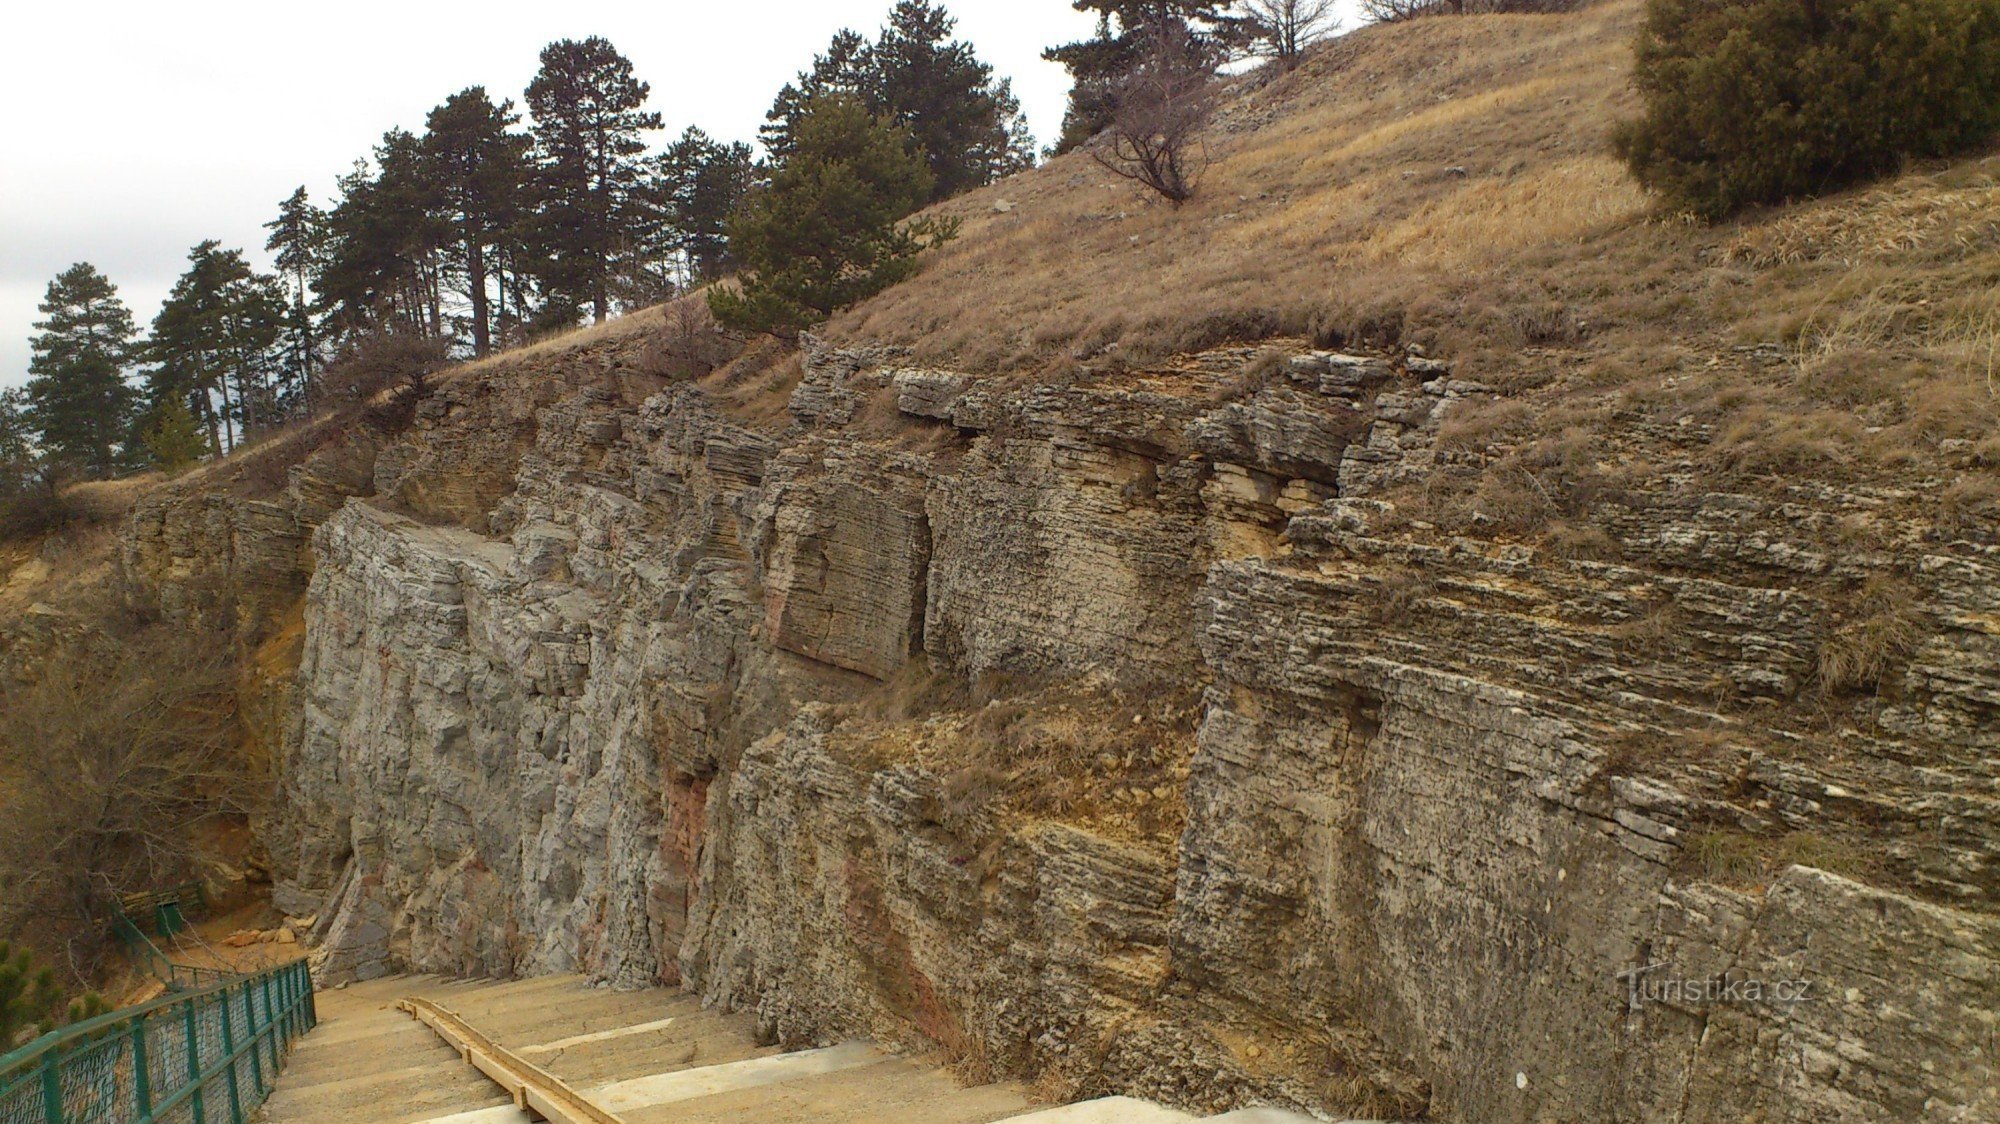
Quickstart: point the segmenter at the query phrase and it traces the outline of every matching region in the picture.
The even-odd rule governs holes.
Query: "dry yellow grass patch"
[[[501,366],[528,360],[543,359],[599,344],[632,338],[663,326],[665,304],[650,307],[609,319],[605,322],[562,332],[514,349],[503,351],[453,367],[439,377],[446,380],[474,376]]]
[[[1316,319],[1337,336],[1339,310],[1393,289],[1403,304],[1451,306],[1484,280],[1468,266],[1508,267],[1523,248],[1566,245],[1638,219],[1643,201],[1603,151],[1602,129],[1630,100],[1623,84],[1636,3],[1621,1],[1560,17],[1475,17],[1366,28],[1325,46],[1293,73],[1243,76],[1205,136],[1210,162],[1197,197],[1176,210],[1157,203],[1078,153],[951,202],[942,208],[964,220],[962,237],[932,257],[921,276],[837,318],[832,334],[909,342],[927,356],[977,367],[1028,368],[1096,354],[1116,343],[1150,356],[1180,345],[1308,330]],[[1186,331],[1199,318],[1216,322],[1202,333]]]
[[[1607,156],[1578,158],[1508,180],[1479,182],[1422,207],[1412,215],[1379,230],[1363,244],[1362,253],[1376,261],[1398,262],[1407,267],[1441,270],[1491,266],[1530,248],[1575,243],[1641,219],[1647,205],[1643,194],[1622,167]]]

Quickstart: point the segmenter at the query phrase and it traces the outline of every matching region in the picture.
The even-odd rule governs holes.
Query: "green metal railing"
[[[242,1124],[266,1098],[293,1042],[317,1023],[312,984],[306,963],[299,961],[193,992],[178,994],[62,1028],[0,1059],[0,1124]]]
[[[139,929],[129,916],[121,914],[114,918],[113,929],[136,966],[158,979],[171,991],[184,992],[206,989],[239,979],[244,974],[230,969],[201,967],[176,963]]]

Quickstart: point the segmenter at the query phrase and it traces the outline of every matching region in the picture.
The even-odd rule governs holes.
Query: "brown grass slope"
[[[1363,29],[1320,48],[1297,72],[1243,77],[1206,135],[1212,164],[1195,201],[1171,210],[1077,154],[944,205],[965,228],[916,278],[842,315],[829,328],[834,338],[906,343],[933,362],[1033,379],[1077,364],[1141,366],[1219,342],[1292,335],[1348,347],[1421,345],[1501,392],[1497,417],[1464,420],[1495,441],[1562,434],[1599,456],[1606,437],[1661,425],[1699,436],[1695,468],[1718,477],[1810,476],[1849,483],[1920,480],[1941,469],[2000,466],[1995,426],[2000,375],[2000,158],[1989,155],[1918,169],[1879,187],[1706,227],[1657,213],[1607,149],[1610,125],[1639,111],[1626,79],[1640,4],[1616,0],[1573,15],[1445,18]],[[1955,502],[1988,512],[1996,489],[1987,474],[1954,481]]]

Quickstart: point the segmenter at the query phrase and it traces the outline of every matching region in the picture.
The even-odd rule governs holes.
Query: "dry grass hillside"
[[[950,203],[965,231],[913,280],[839,317],[832,336],[912,344],[926,361],[1020,378],[1074,377],[1079,363],[1099,375],[1215,344],[1292,336],[1348,347],[1421,345],[1499,395],[1457,423],[1458,443],[1547,461],[1617,466],[1624,477],[1652,479],[1664,466],[1629,462],[1623,435],[1670,433],[1690,469],[1712,480],[1810,477],[1846,484],[1929,482],[1964,523],[1989,518],[1999,487],[1985,470],[1940,481],[1940,470],[2000,467],[2000,156],[1915,169],[1881,186],[1708,227],[1657,213],[1607,149],[1611,123],[1638,110],[1626,80],[1639,3],[1615,0],[1574,15],[1444,18],[1363,29],[1324,46],[1293,74],[1245,76],[1207,134],[1212,163],[1196,200],[1172,210],[1077,154]]]

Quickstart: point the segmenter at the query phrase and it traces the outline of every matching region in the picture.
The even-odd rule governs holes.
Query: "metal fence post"
[[[57,1061],[60,1050],[51,1047],[43,1056],[41,1074],[45,1119],[48,1124],[62,1124],[66,1120]]]
[[[239,1073],[231,1022],[228,991],[226,987],[218,995],[217,1007],[219,1011],[223,1056],[226,1068],[224,1075],[227,1082],[231,1124],[243,1124],[238,1082]]]
[[[184,1000],[182,1004],[183,1018],[186,1039],[188,1076],[191,1088],[191,1107],[196,1124],[206,1124],[205,1100],[202,1085],[202,1065],[200,1055],[200,1044],[193,1001]]]
[[[260,1097],[263,1093],[265,1088],[262,1070],[262,1059],[260,1033],[257,1023],[253,994],[255,990],[251,984],[246,982],[243,987],[242,996],[245,1004],[246,1034],[255,1090]]]
[[[146,1040],[146,1018],[133,1019],[130,1050],[133,1063],[135,1108],[141,1122],[150,1121],[152,1116],[152,1102]]]
[[[272,977],[268,975],[262,979],[260,987],[264,1004],[265,1023],[260,1033],[264,1036],[268,1046],[274,1084],[282,1065],[279,1046],[278,1015],[272,1000]]]

